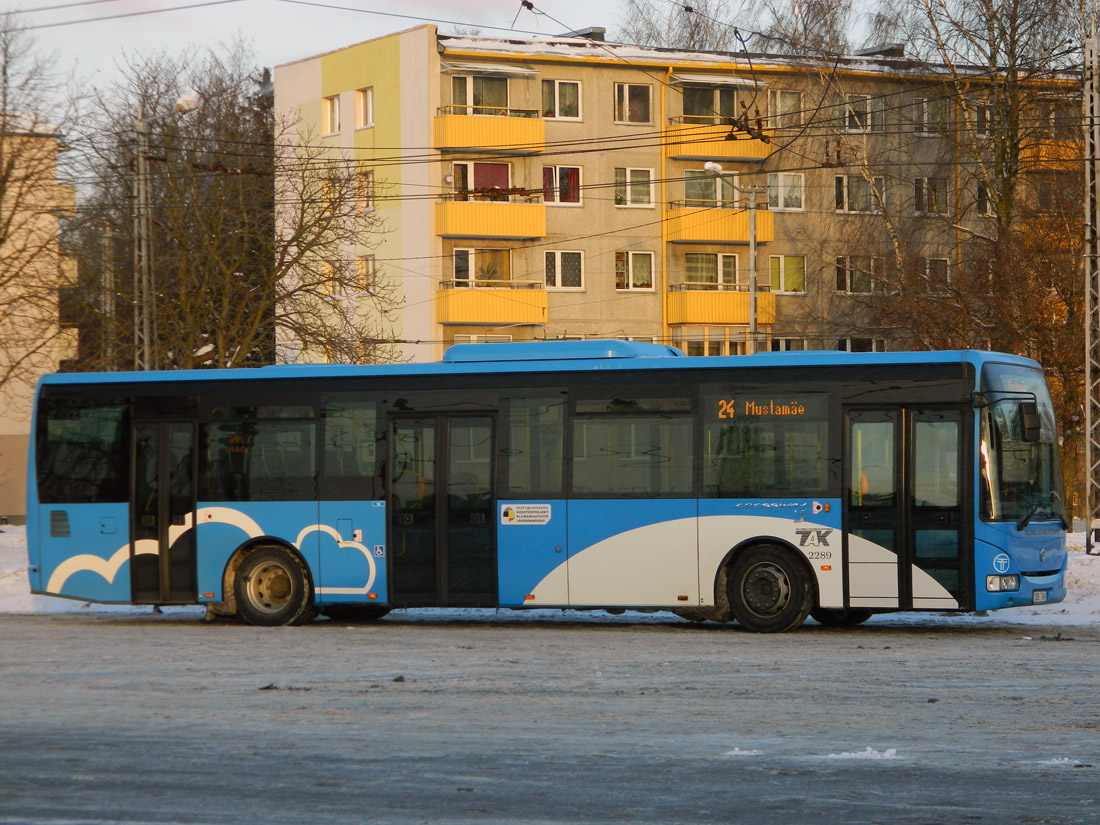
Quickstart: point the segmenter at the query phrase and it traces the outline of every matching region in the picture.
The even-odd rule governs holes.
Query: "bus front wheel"
[[[250,624],[264,626],[299,625],[312,620],[316,614],[313,605],[311,584],[302,561],[292,553],[280,547],[261,547],[246,555],[237,571],[234,590],[239,615]]]
[[[752,632],[784,632],[800,626],[806,619],[814,602],[813,592],[807,572],[800,560],[789,551],[773,546],[761,546],[744,551],[733,563],[727,581],[727,593],[731,610],[738,624]]]

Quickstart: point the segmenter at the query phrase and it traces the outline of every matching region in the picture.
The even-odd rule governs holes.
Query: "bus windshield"
[[[984,520],[1025,522],[1033,519],[1064,520],[1055,420],[1052,403],[1042,373],[1032,368],[1003,364],[986,364],[982,373],[981,388],[988,405],[981,410],[981,515]],[[1040,421],[1039,441],[1026,440],[1021,402],[1035,401]]]

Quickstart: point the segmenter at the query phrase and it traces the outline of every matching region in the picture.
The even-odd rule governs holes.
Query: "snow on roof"
[[[882,47],[862,53],[839,56],[817,56],[760,54],[745,52],[712,52],[641,46],[592,40],[580,37],[512,38],[437,34],[437,41],[444,59],[458,54],[529,60],[600,60],[644,67],[688,67],[699,70],[710,69],[728,71],[730,63],[743,64],[746,70],[763,71],[793,67],[805,69],[811,67],[855,72],[923,77],[947,73],[976,77],[989,75],[989,66],[959,64],[952,67],[928,63],[909,57],[895,56],[897,50]]]

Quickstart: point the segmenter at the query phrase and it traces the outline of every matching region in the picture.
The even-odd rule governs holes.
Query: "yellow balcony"
[[[456,200],[436,203],[435,220],[435,233],[441,237],[460,238],[530,239],[544,237],[546,233],[546,207],[541,203],[481,200]]]
[[[499,326],[511,324],[523,324],[540,325],[547,322],[547,293],[540,283],[536,282],[478,280],[472,283],[451,281],[443,282],[437,293],[436,304],[436,321],[441,324],[470,324]]]
[[[545,124],[537,110],[509,109],[468,115],[475,107],[442,107],[434,122],[434,145],[437,150],[447,152],[487,152],[495,154],[529,155],[543,152],[545,145]]]
[[[668,325],[750,325],[750,296],[748,292],[723,289],[688,289],[681,285],[666,294],[666,316]],[[757,324],[770,326],[775,320],[775,295],[769,291],[757,290]]]
[[[749,208],[687,207],[681,202],[673,202],[665,213],[669,241],[683,243],[714,243],[745,244],[749,243]],[[774,223],[772,211],[757,208],[756,213],[756,238],[758,243],[765,243],[774,240]]]
[[[1083,158],[1083,145],[1080,141],[1051,139],[1038,141],[1021,146],[1020,159],[1024,171],[1047,171],[1062,172],[1073,171],[1080,168]]]
[[[729,124],[715,124],[692,122],[672,121],[666,130],[665,139],[669,149],[669,156],[674,159],[693,159],[739,161],[759,161],[767,158],[772,149],[770,144],[737,130],[732,131]],[[770,140],[771,132],[765,130],[764,135]],[[733,133],[734,139],[727,139]]]

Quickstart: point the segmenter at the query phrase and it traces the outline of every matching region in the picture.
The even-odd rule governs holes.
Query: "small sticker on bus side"
[[[546,525],[551,519],[551,505],[547,503],[514,503],[501,505],[500,520],[501,525]]]

